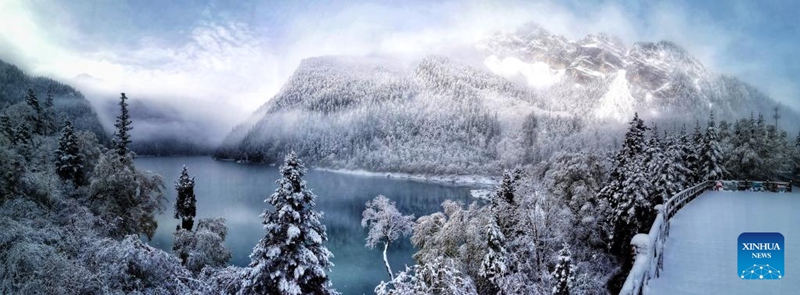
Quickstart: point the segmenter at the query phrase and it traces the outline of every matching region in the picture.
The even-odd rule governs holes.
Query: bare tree
[[[362,227],[369,227],[368,237],[366,239],[366,246],[371,249],[380,243],[384,243],[383,257],[386,268],[392,280],[395,280],[387,258],[387,251],[391,242],[396,240],[400,237],[409,235],[412,231],[414,224],[414,215],[402,215],[397,209],[394,202],[382,195],[378,195],[374,200],[366,202],[366,208],[362,214],[362,219],[361,223]]]

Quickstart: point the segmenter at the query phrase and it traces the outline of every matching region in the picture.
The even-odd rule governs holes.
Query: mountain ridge
[[[104,142],[108,140],[108,135],[99,120],[94,108],[81,92],[71,86],[46,77],[28,75],[16,65],[0,60],[0,111],[24,101],[28,89],[32,89],[37,96],[40,103],[44,102],[48,94],[53,96],[54,107],[59,117],[57,122],[59,130],[64,119],[68,119],[72,122],[76,129],[89,131],[95,133],[100,141]]]
[[[529,26],[515,32],[497,33],[476,45],[484,60],[482,64],[442,55],[430,55],[416,61],[402,63],[391,58],[326,56],[304,60],[279,93],[262,105],[257,112],[227,136],[214,156],[249,162],[276,162],[287,150],[294,150],[314,164],[336,168],[393,172],[466,174],[471,173],[495,173],[502,167],[538,163],[556,151],[611,147],[616,144],[610,140],[635,113],[653,121],[674,126],[685,122],[705,121],[711,109],[720,118],[741,118],[753,112],[768,114],[777,103],[752,86],[727,76],[714,74],[683,48],[669,41],[637,42],[629,49],[617,38],[602,33],[592,34],[575,41],[551,34],[539,26]],[[393,153],[406,154],[411,163],[399,164],[392,161]],[[785,121],[800,117],[791,110],[784,110]],[[464,161],[447,154],[469,154]],[[436,156],[426,147],[446,156]],[[375,151],[382,151],[383,159]]]

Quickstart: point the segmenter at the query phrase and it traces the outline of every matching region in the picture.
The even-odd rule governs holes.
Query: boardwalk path
[[[706,192],[676,214],[671,221],[670,235],[666,242],[664,257],[664,267],[661,277],[650,282],[649,294],[800,294],[800,192],[782,194],[754,192]],[[777,281],[750,281],[742,280],[737,277],[737,237],[743,232],[781,232],[785,239],[785,278]]]

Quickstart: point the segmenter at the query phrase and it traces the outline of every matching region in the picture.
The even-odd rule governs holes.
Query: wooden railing
[[[664,243],[669,233],[669,219],[689,202],[693,200],[704,191],[711,187],[713,182],[707,181],[680,192],[672,197],[661,205],[656,205],[657,215],[651,228],[648,234],[638,234],[632,239],[631,243],[635,257],[633,265],[621,290],[620,294],[630,295],[635,294],[642,294],[644,287],[646,287],[651,279],[658,277],[663,264],[663,257]]]
[[[652,226],[647,234],[638,234],[631,240],[631,244],[634,257],[634,262],[620,292],[621,295],[635,295],[644,294],[650,280],[658,277],[663,266],[663,254],[665,242],[669,234],[669,220],[683,207],[705,191],[718,185],[716,181],[706,181],[676,194],[662,204],[656,206],[657,215]],[[791,192],[792,181],[781,182],[759,181],[735,181],[721,181],[721,184],[735,187],[738,190],[766,190]]]

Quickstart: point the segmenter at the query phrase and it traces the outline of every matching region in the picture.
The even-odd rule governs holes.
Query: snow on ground
[[[482,200],[486,201],[490,201],[491,196],[494,190],[492,189],[474,189],[470,191],[472,197]]]
[[[800,193],[744,192],[706,192],[677,213],[670,222],[670,234],[665,246],[663,270],[660,278],[650,282],[648,294],[800,294]],[[774,281],[753,281],[743,280],[738,277],[737,266],[738,236],[744,232],[781,232],[785,239],[785,279]]]
[[[408,180],[422,182],[434,183],[447,185],[466,186],[493,187],[499,184],[499,178],[495,177],[476,175],[430,175],[414,174],[383,172],[376,172],[361,170],[332,169],[315,167],[314,170],[353,175],[369,177],[384,177],[394,179]]]

